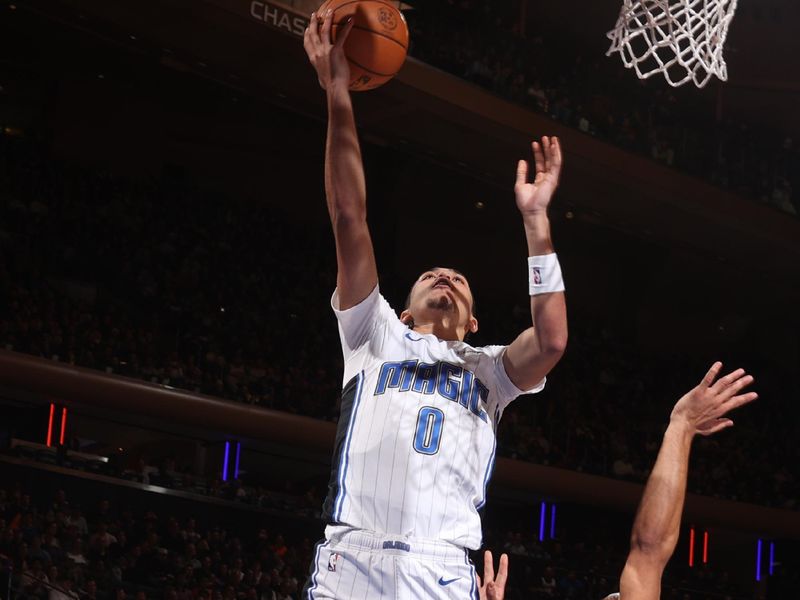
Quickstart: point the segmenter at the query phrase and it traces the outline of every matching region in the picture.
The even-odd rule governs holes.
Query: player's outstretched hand
[[[754,381],[753,377],[746,374],[743,368],[717,379],[723,364],[717,361],[710,369],[699,385],[682,397],[675,406],[671,415],[671,422],[682,422],[688,425],[692,433],[707,436],[733,425],[733,420],[724,417],[730,411],[755,400],[757,396],[756,392],[740,393]]]
[[[529,165],[527,161],[521,159],[518,164],[515,188],[517,206],[522,213],[539,213],[546,210],[558,185],[562,164],[562,154],[559,138],[544,136],[540,142],[534,141],[532,145],[535,161],[535,175],[532,183],[528,182]]]
[[[317,73],[319,82],[322,88],[328,90],[340,84],[347,90],[350,79],[350,71],[343,47],[353,25],[353,19],[349,18],[337,36],[336,43],[331,42],[331,31],[333,20],[333,11],[329,9],[323,16],[312,12],[308,28],[304,31],[304,47],[309,58]]]
[[[480,600],[503,600],[505,596],[505,589],[508,572],[508,555],[504,553],[500,558],[497,575],[495,577],[492,552],[487,550],[484,556],[484,578],[478,577]]]

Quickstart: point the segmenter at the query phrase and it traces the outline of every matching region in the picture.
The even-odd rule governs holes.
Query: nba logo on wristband
[[[556,254],[552,253],[547,255],[528,257],[529,273],[529,293],[531,296],[565,291],[564,285],[559,262]]]

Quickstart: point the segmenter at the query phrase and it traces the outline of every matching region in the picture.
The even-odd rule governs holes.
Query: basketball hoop
[[[737,6],[737,0],[625,0],[615,27],[607,35],[612,43],[607,55],[618,51],[626,68],[634,68],[640,79],[646,79],[661,72],[669,84],[676,88],[692,80],[698,88],[704,87],[713,75],[727,82],[727,66],[722,54],[729,27]]]

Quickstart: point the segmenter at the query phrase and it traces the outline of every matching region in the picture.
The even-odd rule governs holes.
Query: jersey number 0
[[[426,455],[433,455],[438,452],[441,439],[442,430],[444,419],[444,413],[438,408],[426,406],[421,408],[418,415],[416,430],[413,447],[416,452]]]

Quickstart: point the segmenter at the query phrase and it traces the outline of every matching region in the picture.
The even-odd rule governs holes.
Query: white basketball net
[[[625,66],[634,69],[641,80],[662,72],[670,85],[676,87],[692,81],[702,89],[713,75],[723,81],[727,81],[727,68],[723,55],[723,48],[738,0],[625,0],[616,27],[607,34],[612,43],[607,55],[618,51]]]

